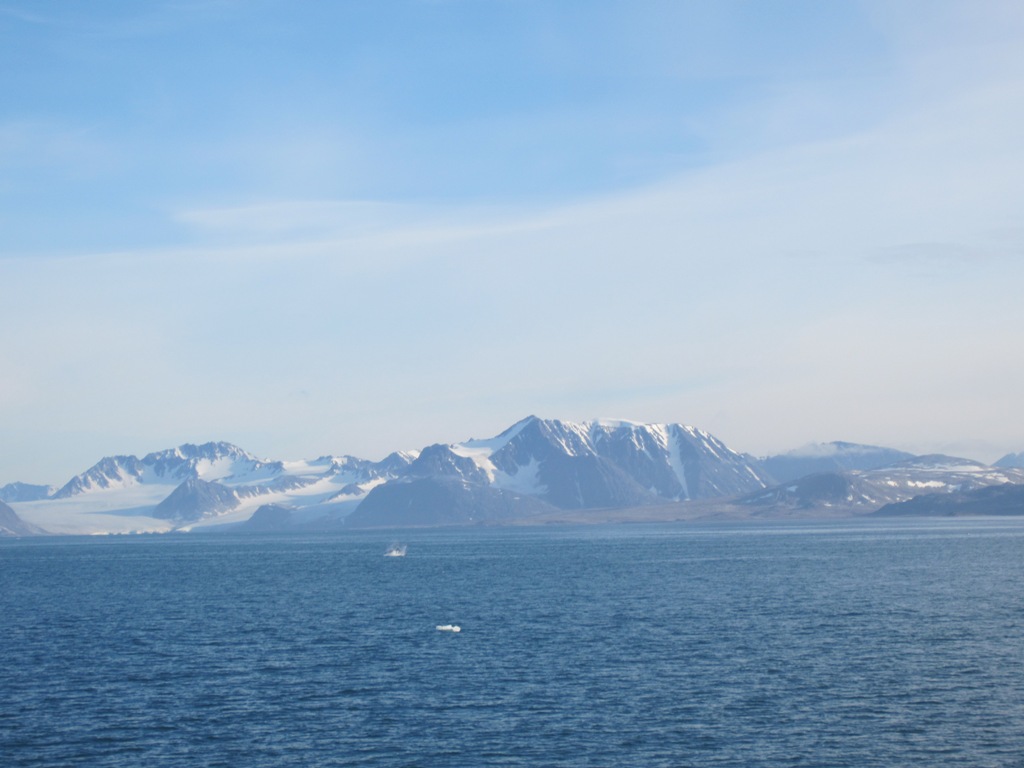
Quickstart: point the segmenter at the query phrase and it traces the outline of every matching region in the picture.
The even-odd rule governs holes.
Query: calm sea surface
[[[684,525],[427,531],[235,538],[228,535],[41,539],[0,542],[0,766],[739,766],[1024,766],[1024,520],[957,520],[791,524]],[[409,545],[404,559],[382,556],[392,539]],[[434,628],[450,622],[463,627],[458,635]]]

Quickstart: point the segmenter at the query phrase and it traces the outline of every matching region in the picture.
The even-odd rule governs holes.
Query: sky
[[[697,425],[741,452],[767,456],[818,441],[842,440],[990,460],[1024,449],[1024,52],[1024,6],[1015,0],[777,1],[599,0],[372,0],[299,4],[282,0],[0,2],[0,482],[62,483],[108,454],[143,454],[185,443],[225,440],[272,460],[349,454],[377,460],[392,451],[492,436],[529,414],[572,421],[603,417]]]

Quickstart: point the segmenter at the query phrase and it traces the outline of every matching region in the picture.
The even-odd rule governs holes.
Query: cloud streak
[[[391,122],[378,143],[329,112],[289,115],[293,129],[253,130],[219,169],[264,157],[267,171],[206,185],[184,172],[177,183],[135,187],[153,229],[114,247],[67,246],[58,267],[29,249],[2,250],[0,326],[19,329],[0,344],[0,364],[15,372],[0,388],[0,418],[17,436],[5,458],[10,480],[57,482],[105,452],[144,452],[186,441],[226,438],[260,454],[294,457],[346,452],[378,457],[393,449],[492,434],[528,413],[574,419],[612,415],[652,421],[685,421],[712,430],[737,449],[766,454],[817,440],[853,440],[923,451],[968,440],[990,453],[1020,450],[1024,425],[1013,416],[1024,369],[1015,354],[1024,317],[1015,288],[1024,276],[1024,230],[1018,201],[1024,198],[1024,70],[1010,53],[1021,38],[1014,9],[993,5],[1001,30],[963,19],[961,6],[916,30],[888,4],[874,5],[875,43],[888,51],[879,66],[843,70],[838,55],[817,79],[794,60],[772,60],[772,86],[670,116],[638,99],[636,122],[687,129],[704,147],[682,159],[664,147],[665,171],[640,173],[627,185],[575,181],[550,194],[497,194],[518,159],[482,152],[501,130],[510,138],[525,125],[543,141],[563,113],[570,134],[594,115],[613,121],[614,101],[483,114],[440,113],[433,128]],[[448,130],[444,153],[421,160],[405,193],[387,192],[390,171],[407,158],[399,150],[377,169],[384,177],[375,196],[351,179],[329,183],[348,168],[356,177],[374,170],[359,149],[413,148],[420,155]],[[231,143],[232,132],[213,130],[181,155],[173,142],[164,163],[207,157]],[[684,61],[673,71],[655,50],[642,68],[697,78]],[[484,196],[450,180],[478,163]],[[45,474],[24,456],[49,455],[58,442],[68,446]],[[586,65],[580,51],[562,51],[560,77]],[[738,56],[718,66],[735,76],[757,63]],[[319,139],[303,147],[303,136],[321,137],[330,150],[318,168]],[[551,19],[552,37],[535,45],[557,45],[565,30]],[[148,135],[120,155],[155,146]],[[643,131],[624,142],[642,155]],[[438,194],[406,194],[435,182]],[[586,47],[633,43],[589,39]],[[431,172],[449,162],[455,176]],[[293,144],[307,159],[294,163]],[[468,125],[488,135],[461,134]]]

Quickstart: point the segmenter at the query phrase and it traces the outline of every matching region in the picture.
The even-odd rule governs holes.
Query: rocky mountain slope
[[[592,509],[632,507],[731,495],[766,486],[770,477],[753,457],[736,453],[708,433],[683,425],[642,424],[608,420],[577,423],[540,419],[531,415],[493,438],[426,447],[398,476],[373,489],[347,521],[350,526],[449,524],[486,521],[495,522],[547,513],[554,509]]]
[[[0,500],[0,537],[18,537],[38,535],[45,533],[43,530],[26,522],[8,505]]]

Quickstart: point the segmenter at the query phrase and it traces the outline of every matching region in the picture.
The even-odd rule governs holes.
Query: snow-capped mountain
[[[470,441],[452,449],[477,460],[498,487],[526,490],[532,485],[534,494],[561,508],[581,508],[652,502],[688,500],[729,495],[764,486],[770,477],[753,457],[733,452],[718,439],[701,430],[679,424],[642,424],[620,420],[600,420],[578,423],[529,417],[490,441]]]
[[[73,478],[53,495],[54,499],[70,498],[83,493],[148,484],[177,484],[187,479],[222,480],[243,479],[247,482],[279,475],[283,472],[282,462],[265,462],[232,444],[221,442],[211,442],[200,445],[185,444],[173,449],[150,453],[140,460],[134,456],[120,456],[106,457],[85,472]]]
[[[531,415],[493,438],[448,445],[430,445],[396,478],[372,490],[348,520],[349,525],[418,524],[428,519],[435,523],[444,520],[444,508],[459,509],[447,522],[493,521],[560,509],[620,508],[732,495],[766,487],[769,476],[754,458],[734,452],[707,432],[677,424],[641,424],[618,420],[600,420],[581,423],[544,420]]]
[[[887,468],[860,473],[876,490],[870,501],[874,504],[888,503],[927,493],[947,493],[967,491],[995,485],[1024,483],[1024,469],[991,466],[973,460],[936,454],[915,457]]]
[[[816,510],[820,513],[866,513],[919,496],[957,494],[982,488],[1010,484],[1024,484],[1024,469],[997,467],[966,459],[941,455],[926,455],[904,460],[889,467],[845,472],[827,472],[808,475],[794,481],[749,494],[736,500],[735,505],[768,514]]]
[[[138,457],[127,455],[106,457],[50,494],[48,488],[12,483],[2,490],[13,498],[2,527],[27,533],[117,533],[186,530],[236,524],[235,530],[278,530],[290,528],[372,527],[500,523],[529,520],[659,519],[712,515],[766,516],[869,513],[882,506],[928,493],[952,493],[1007,483],[1024,484],[1024,467],[995,467],[946,456],[911,457],[890,449],[835,442],[794,451],[767,462],[780,475],[811,469],[812,473],[778,484],[763,462],[732,450],[706,431],[679,424],[643,424],[614,419],[577,423],[528,417],[491,438],[428,446],[420,451],[396,452],[377,462],[349,456],[278,462],[257,457],[230,443],[187,444]]]
[[[394,453],[378,463],[349,456],[337,457],[326,456],[310,461],[273,461],[261,459],[230,443],[208,443],[200,445],[185,444],[176,448],[150,453],[141,459],[130,455],[106,457],[47,497],[18,504],[19,515],[53,533],[94,533],[163,531],[245,521],[261,504],[285,504],[298,510],[295,519],[300,522],[323,517],[342,517],[352,510],[374,486],[394,476],[416,458],[416,454]]]

